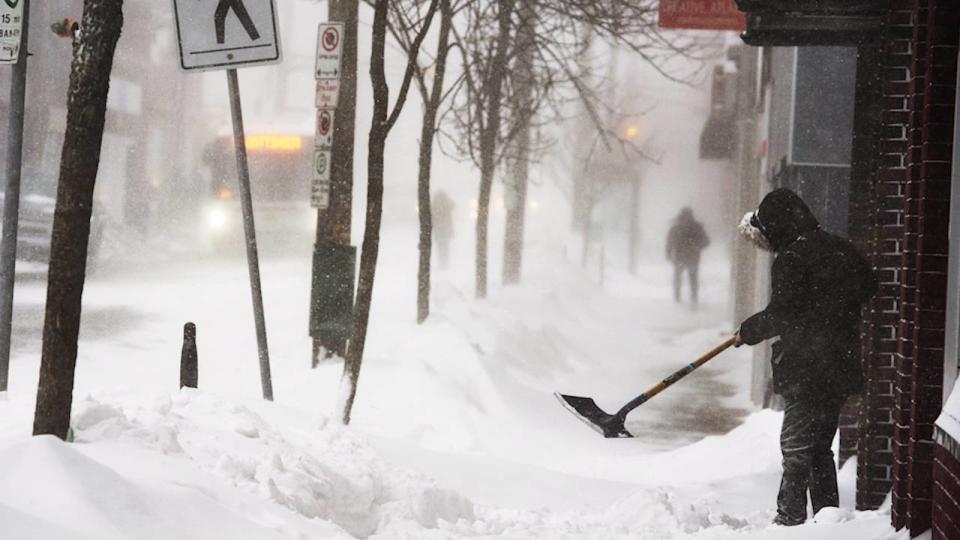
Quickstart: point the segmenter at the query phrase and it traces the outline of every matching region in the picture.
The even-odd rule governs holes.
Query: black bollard
[[[196,327],[194,323],[189,322],[184,325],[183,336],[183,342],[181,356],[180,379],[180,388],[184,387],[197,388],[198,380],[198,356],[196,342]]]

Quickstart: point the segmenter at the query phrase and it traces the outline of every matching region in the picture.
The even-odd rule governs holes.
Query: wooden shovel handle
[[[727,349],[736,343],[737,336],[732,336],[701,356],[691,363],[670,375],[659,383],[625,405],[619,410],[616,416],[624,419],[628,413],[678,381]]]

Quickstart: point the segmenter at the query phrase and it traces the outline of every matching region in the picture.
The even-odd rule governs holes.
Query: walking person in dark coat
[[[691,298],[692,303],[696,304],[698,300],[699,279],[698,272],[701,251],[709,245],[709,240],[701,223],[695,219],[691,208],[686,207],[682,209],[668,233],[666,245],[666,256],[674,265],[674,281],[673,279],[675,301],[680,302],[681,296],[682,273],[686,271],[689,277]]]
[[[784,398],[785,408],[780,440],[783,459],[783,474],[777,502],[778,510],[774,523],[787,526],[803,524],[807,517],[807,494],[809,490],[814,515],[825,507],[835,507],[839,505],[836,472],[831,445],[838,426],[841,408],[847,397],[860,391],[863,383],[860,355],[859,326],[861,306],[876,292],[877,280],[867,261],[848,241],[824,231],[804,202],[789,189],[776,189],[764,198],[757,211],[745,215],[740,225],[740,232],[760,247],[774,252],[771,299],[766,308],[743,322],[739,330],[737,345],[754,345],[771,338],[780,338],[772,344],[773,390]]]

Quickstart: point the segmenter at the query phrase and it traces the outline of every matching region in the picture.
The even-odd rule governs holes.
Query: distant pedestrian
[[[453,233],[453,212],[455,205],[453,200],[442,190],[435,193],[431,202],[432,230],[432,236],[437,253],[438,259],[442,268],[446,268],[448,263],[449,255],[449,248]]]
[[[776,254],[771,271],[771,298],[766,308],[743,322],[738,332],[737,346],[757,344],[766,339],[780,337],[773,343],[771,359],[774,391],[784,398],[785,406],[780,442],[783,459],[783,474],[778,496],[775,524],[789,526],[802,524],[807,519],[807,494],[809,490],[814,515],[824,507],[837,507],[839,503],[836,469],[831,446],[838,427],[840,411],[847,397],[860,391],[863,384],[860,350],[859,326],[862,305],[877,291],[877,279],[868,263],[849,241],[824,231],[801,198],[788,189],[776,189],[764,198],[757,211],[747,214],[740,225],[740,232],[760,247]]]
[[[695,219],[691,208],[685,207],[681,211],[669,231],[666,244],[666,257],[674,264],[674,297],[677,302],[681,302],[682,275],[685,270],[689,277],[691,302],[695,305],[698,301],[699,279],[699,265],[701,252],[709,245],[709,239],[704,230],[702,224]]]

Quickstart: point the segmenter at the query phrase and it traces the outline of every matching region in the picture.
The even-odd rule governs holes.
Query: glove
[[[737,338],[735,346],[746,345],[752,346],[758,344],[771,336],[765,335],[763,330],[766,318],[765,312],[760,312],[744,320],[736,334]]]

